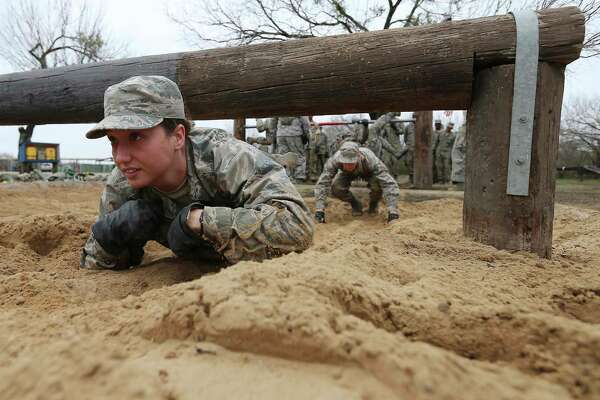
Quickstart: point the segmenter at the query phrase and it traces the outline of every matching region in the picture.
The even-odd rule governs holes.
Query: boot
[[[352,209],[352,216],[362,216],[363,214],[362,208],[362,204],[353,196],[352,195],[352,199],[350,202]]]
[[[369,203],[369,206],[368,213],[372,215],[377,214],[378,206],[378,201],[373,201]]]

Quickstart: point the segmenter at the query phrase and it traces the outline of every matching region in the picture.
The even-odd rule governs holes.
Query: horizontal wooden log
[[[464,109],[470,105],[474,69],[515,62],[515,24],[512,16],[506,15],[415,27],[201,51],[135,58],[0,76],[0,125],[92,122],[100,120],[103,114],[103,93],[108,86],[134,75],[161,74],[177,82],[182,90],[190,119],[209,119],[287,115],[335,114],[366,111]],[[564,65],[578,58],[584,37],[584,16],[576,7],[540,11],[540,60]]]

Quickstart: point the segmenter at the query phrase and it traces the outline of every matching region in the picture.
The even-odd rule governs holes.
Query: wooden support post
[[[543,62],[539,64],[534,128],[533,133],[531,171],[529,182],[529,197],[506,195],[507,169],[509,149],[514,65],[498,66],[482,70],[476,74],[473,90],[473,99],[468,115],[466,167],[463,224],[465,235],[500,249],[532,251],[543,257],[551,257],[557,151],[564,80],[564,66]]]
[[[414,161],[414,186],[418,189],[427,189],[431,188],[433,183],[432,154],[432,121],[433,115],[432,111],[415,112],[416,123],[415,121],[415,138]]]
[[[246,119],[244,118],[236,118],[234,121],[234,127],[233,129],[234,137],[239,140],[246,141],[246,134],[245,130],[246,124]]]

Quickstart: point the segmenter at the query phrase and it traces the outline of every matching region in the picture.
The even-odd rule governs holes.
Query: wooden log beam
[[[246,118],[235,118],[234,121],[233,133],[235,138],[239,140],[246,141]]]
[[[465,235],[500,249],[533,251],[543,257],[550,257],[552,248],[552,237],[556,170],[555,165],[557,154],[564,79],[564,67],[555,64],[539,63],[532,147],[531,171],[529,181],[529,196],[511,196],[506,194],[506,188],[512,106],[514,65],[497,66],[478,72],[474,85],[473,103],[468,113],[467,140],[463,226]]]
[[[432,139],[432,129],[433,111],[416,112],[415,131],[415,140],[413,178],[415,188],[420,189],[428,189],[432,188],[433,180],[433,174]]]
[[[516,29],[512,15],[499,16],[414,27],[202,51],[135,58],[0,76],[0,125],[93,122],[100,120],[103,114],[103,93],[108,86],[136,75],[163,75],[177,82],[185,98],[189,119],[208,119],[349,113],[354,112],[399,110],[465,109],[470,105],[473,74],[477,68],[514,62]],[[583,15],[575,6],[541,11],[539,15],[540,25],[540,60],[564,65],[579,57],[585,32]]]

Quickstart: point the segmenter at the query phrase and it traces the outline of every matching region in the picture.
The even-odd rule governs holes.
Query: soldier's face
[[[436,130],[440,130],[442,127],[443,126],[439,123],[437,123],[436,122],[435,127]]]
[[[164,128],[160,125],[152,128],[137,130],[111,130],[106,133],[112,147],[112,154],[116,165],[127,179],[129,184],[135,189],[139,189],[150,186],[162,187],[166,184],[165,180],[171,178],[169,174],[179,150],[184,146],[185,134],[179,135],[175,132],[171,134],[167,134]]]
[[[357,167],[357,163],[342,163],[342,170],[346,172],[353,172]]]

